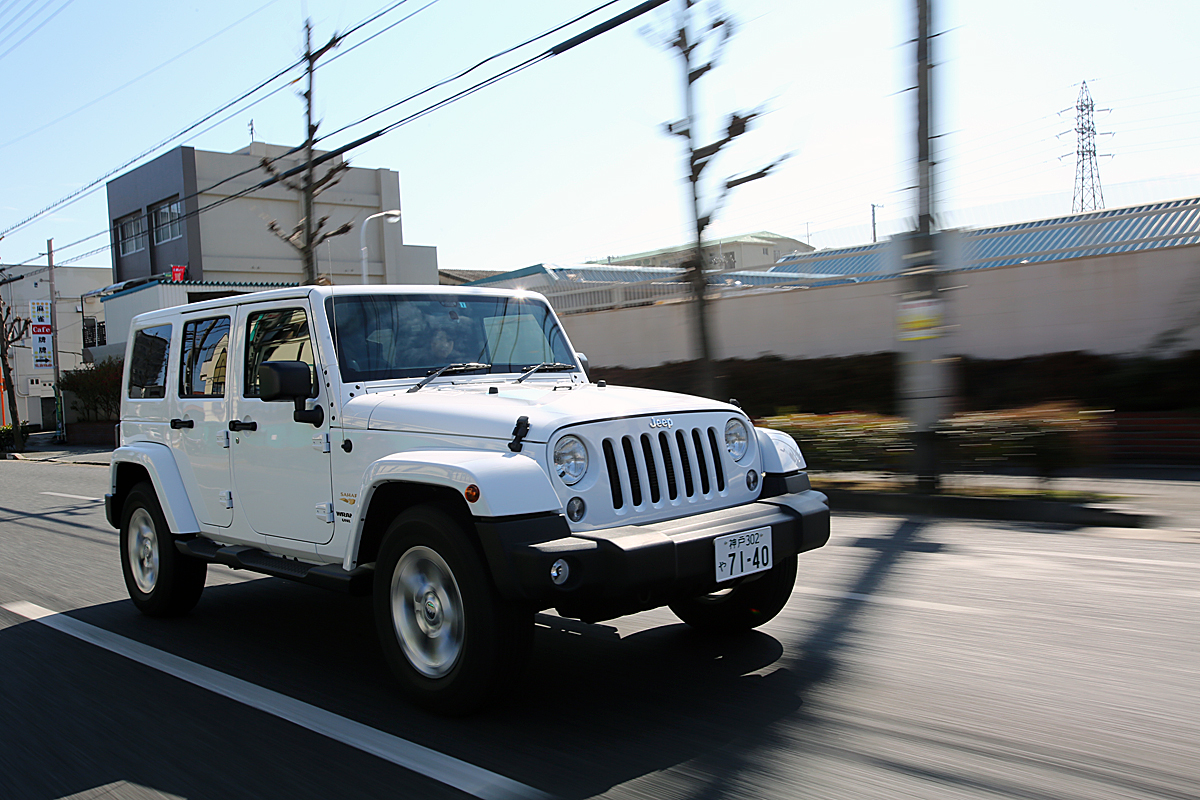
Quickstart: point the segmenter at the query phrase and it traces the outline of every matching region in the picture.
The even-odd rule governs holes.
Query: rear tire
[[[135,606],[146,616],[167,617],[185,615],[196,605],[204,588],[207,566],[205,562],[184,555],[177,550],[152,484],[144,482],[132,487],[123,504],[120,532],[120,546],[122,569],[128,592]]]
[[[417,705],[443,714],[462,715],[476,710],[495,697],[495,691],[522,669],[532,646],[533,612],[498,596],[483,559],[460,524],[439,508],[419,505],[400,514],[388,528],[376,564],[373,597],[376,626],[387,663],[406,694]]]
[[[668,607],[684,622],[695,629],[715,634],[729,634],[747,631],[764,624],[778,615],[790,598],[797,574],[797,556],[793,555],[779,563],[755,580],[743,583],[724,592],[708,594],[671,602]]]

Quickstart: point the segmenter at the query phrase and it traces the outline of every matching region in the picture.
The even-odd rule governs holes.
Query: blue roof
[[[960,232],[962,265],[950,268],[954,271],[978,270],[1027,263],[1041,263],[1095,256],[1200,244],[1200,197],[1112,209]],[[765,286],[796,282],[812,287],[894,278],[900,262],[888,257],[888,243],[882,242],[852,247],[817,251],[787,256],[766,271],[744,270],[711,274],[708,282],[717,285]],[[644,267],[594,264],[539,264],[467,283],[479,287],[487,284],[546,289],[562,281],[564,289],[573,284],[666,283],[683,281],[686,272],[680,267]]]
[[[1146,205],[1099,211],[962,232],[963,263],[959,270],[974,270],[1028,263],[1039,263],[1171,247],[1200,244],[1200,198],[1188,198]],[[859,275],[868,280],[881,277],[890,266],[884,257],[886,244],[871,245],[788,256],[770,269],[770,273],[817,273],[829,275]]]

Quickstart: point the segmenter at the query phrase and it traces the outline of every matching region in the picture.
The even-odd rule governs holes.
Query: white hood
[[[639,416],[659,416],[722,410],[741,415],[740,410],[730,405],[698,397],[646,389],[573,384],[565,381],[520,383],[477,383],[427,386],[412,394],[405,388],[360,395],[347,402],[343,410],[343,424],[348,428],[442,434],[451,431],[467,437],[510,438],[518,417],[528,416],[530,428],[526,441],[545,443],[554,431],[573,424]],[[497,393],[488,393],[493,386]]]

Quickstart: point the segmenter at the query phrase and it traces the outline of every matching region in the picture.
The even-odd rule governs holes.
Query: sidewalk
[[[108,466],[110,462],[113,447],[59,444],[54,441],[55,433],[36,433],[29,436],[23,453],[0,453],[0,457],[5,457],[17,460],[23,460]]]
[[[1054,477],[1048,488],[1057,491],[1087,492],[1105,496],[1106,500],[1081,504],[1049,500],[994,499],[994,494],[1043,490],[1048,486],[1033,475],[944,475],[943,486],[956,492],[929,498],[909,491],[910,476],[877,472],[810,472],[814,486],[829,495],[833,510],[1011,520],[1057,523],[1078,527],[1158,528],[1172,531],[1184,538],[1200,541],[1200,469],[1168,467],[1108,467]],[[56,444],[52,433],[32,434],[23,454],[2,454],[21,460],[88,465],[109,466],[112,449],[106,447]],[[870,489],[840,487],[841,485],[870,485]],[[969,496],[977,489],[980,496]]]

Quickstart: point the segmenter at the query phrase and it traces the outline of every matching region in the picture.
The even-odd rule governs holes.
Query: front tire
[[[155,617],[168,617],[185,615],[196,605],[204,588],[207,566],[205,562],[185,556],[177,550],[152,484],[144,482],[132,487],[123,504],[120,540],[122,570],[127,589],[134,604],[144,615]]]
[[[516,674],[524,664],[532,644],[533,613],[499,597],[481,556],[460,525],[448,513],[431,506],[417,506],[402,513],[388,528],[376,564],[373,598],[376,626],[387,663],[410,699],[421,707],[447,714],[465,714],[478,709],[494,696],[494,690]]]
[[[719,634],[729,634],[747,631],[766,623],[778,615],[790,598],[797,574],[797,556],[793,555],[779,563],[755,580],[742,583],[728,591],[686,598],[669,603],[669,608],[686,624],[701,631]]]

